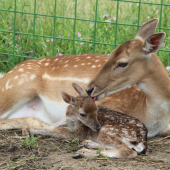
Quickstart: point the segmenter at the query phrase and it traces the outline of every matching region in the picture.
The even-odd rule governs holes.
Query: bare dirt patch
[[[170,169],[170,160],[169,162],[170,154],[170,137],[162,138],[156,137],[149,140],[149,156],[140,155],[139,154],[137,158],[128,160],[124,159],[91,158],[87,158],[73,159],[74,152],[78,149],[78,145],[79,141],[74,137],[70,140],[61,139],[41,136],[37,135],[28,141],[25,137],[22,137],[20,130],[10,130],[6,131],[0,131],[0,169],[8,170],[29,169],[44,169],[67,170],[109,170],[128,169],[141,170],[145,169],[149,170],[162,169],[166,170]]]

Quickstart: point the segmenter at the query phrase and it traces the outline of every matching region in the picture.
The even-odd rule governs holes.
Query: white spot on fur
[[[88,56],[87,59],[88,59],[92,57]]]
[[[83,65],[85,65],[85,63],[80,64]]]
[[[69,65],[67,64],[63,67],[67,67]]]
[[[32,67],[28,67],[28,69],[32,69]]]
[[[89,66],[91,63],[88,63]]]
[[[100,63],[98,66],[99,67],[101,67]]]
[[[58,58],[54,60],[54,61],[58,61]]]
[[[92,65],[92,68],[96,68],[96,66],[94,65]]]
[[[8,80],[5,86],[6,88],[6,90],[12,88],[12,85],[9,85],[10,80]]]
[[[75,81],[85,83],[89,83],[90,79],[89,81],[89,78],[82,78],[78,79],[80,78],[68,77],[51,77],[46,73],[42,75],[43,80],[44,79],[48,79],[54,81],[56,80],[59,81],[57,80],[62,81],[70,81],[75,82],[73,81],[77,82]]]
[[[31,75],[30,78],[32,81],[36,76],[35,75]]]
[[[137,126],[137,127],[141,127],[142,128],[143,127],[142,124],[138,123]]]
[[[48,66],[49,64],[50,63],[45,63],[45,66]]]
[[[24,74],[22,74],[21,77],[26,77],[24,78],[28,77]]]
[[[98,60],[94,61],[96,62],[100,61]]]
[[[21,66],[24,66],[24,64],[21,64]]]
[[[54,67],[51,69],[54,70],[56,68]]]
[[[105,133],[112,136],[116,134],[114,133],[112,133],[108,131]]]
[[[12,73],[13,71],[12,70],[7,73]]]
[[[19,85],[23,84],[24,80],[23,79],[19,79],[21,80],[18,82],[18,86]]]
[[[77,67],[77,65],[74,65],[74,67]]]
[[[19,70],[20,72],[24,71],[21,67]]]
[[[15,76],[14,79],[18,79],[19,76]]]

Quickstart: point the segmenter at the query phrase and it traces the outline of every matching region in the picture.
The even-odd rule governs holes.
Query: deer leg
[[[64,127],[54,127],[50,126],[40,127],[31,127],[27,126],[23,128],[23,135],[26,135],[28,132],[29,130],[30,134],[37,134],[45,136],[58,137],[67,138],[71,138],[71,134],[73,134],[68,128]]]
[[[23,117],[25,118],[21,118],[5,119],[1,119],[0,122],[0,130],[15,129],[21,129],[25,126],[30,126],[41,127],[43,126],[41,122],[38,119],[30,117]]]
[[[57,122],[51,125],[51,126],[56,127],[66,126],[67,124],[67,118],[66,117]]]
[[[84,140],[84,141],[80,143],[79,147],[85,147],[91,149],[104,149],[104,146],[98,143],[94,142],[90,140]]]
[[[168,124],[161,132],[160,131],[158,135],[160,136],[167,137],[165,136],[170,136],[170,124]]]

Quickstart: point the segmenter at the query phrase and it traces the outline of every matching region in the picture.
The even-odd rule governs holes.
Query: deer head
[[[139,30],[135,38],[120,45],[111,53],[107,62],[94,79],[88,84],[86,92],[91,96],[94,97],[94,100],[99,100],[108,95],[115,93],[141,81],[147,72],[145,71],[148,69],[150,61],[150,57],[154,55],[158,51],[162,45],[165,36],[165,32],[154,34],[155,32],[158,21],[158,19],[153,19],[144,24]]]
[[[66,113],[67,118],[69,118],[81,121],[82,123],[90,128],[94,131],[95,131],[99,130],[101,126],[98,121],[97,116],[97,107],[95,104],[95,103],[91,97],[87,95],[81,87],[75,83],[72,84],[72,85],[74,88],[79,94],[76,98],[64,92],[61,92],[63,98],[66,103],[70,104],[67,109],[67,115]]]

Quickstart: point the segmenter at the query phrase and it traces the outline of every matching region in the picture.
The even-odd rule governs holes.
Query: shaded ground
[[[140,155],[135,159],[128,160],[122,159],[93,158],[95,159],[89,158],[73,159],[72,157],[77,148],[79,141],[75,138],[73,136],[71,140],[67,140],[47,137],[37,136],[32,138],[31,140],[22,136],[20,130],[11,130],[9,131],[0,131],[0,169],[12,170],[13,169],[17,170],[20,169],[45,169],[68,170],[108,170],[128,169],[141,170],[145,169],[149,170],[162,169],[166,170],[170,169],[170,160],[169,162],[170,154],[170,137],[162,138],[156,137],[149,140],[149,156],[144,156]]]

